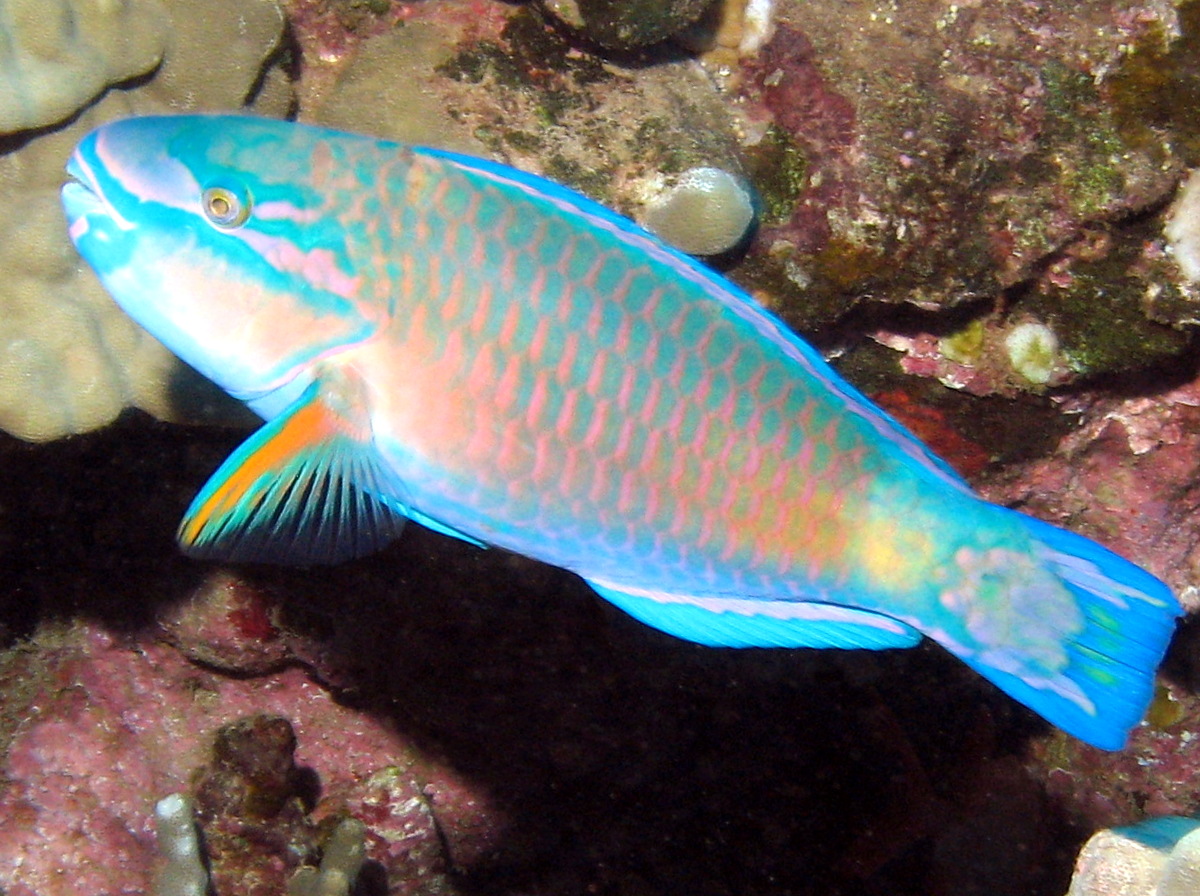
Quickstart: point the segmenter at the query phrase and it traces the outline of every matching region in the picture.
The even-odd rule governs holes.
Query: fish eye
[[[241,226],[249,217],[251,205],[249,194],[218,186],[212,186],[203,190],[201,204],[205,217],[215,226],[221,229],[231,229]]]

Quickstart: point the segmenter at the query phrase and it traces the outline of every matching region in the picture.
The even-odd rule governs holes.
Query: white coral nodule
[[[683,173],[674,185],[646,203],[644,223],[647,228],[678,249],[689,254],[706,256],[720,254],[737,246],[745,237],[754,221],[755,211],[751,191],[744,181],[723,169],[712,167],[695,167]]]
[[[192,801],[184,795],[176,793],[161,799],[155,806],[156,833],[160,852],[167,858],[167,862],[156,877],[154,896],[206,896],[209,891],[209,880],[200,845],[199,833],[194,818],[194,807]]]
[[[1027,321],[1012,328],[1004,338],[1004,345],[1012,369],[1025,380],[1036,385],[1046,385],[1062,362],[1058,339],[1052,330],[1043,323]]]

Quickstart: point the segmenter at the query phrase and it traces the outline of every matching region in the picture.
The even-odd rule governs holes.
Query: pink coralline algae
[[[1194,380],[1147,396],[1068,399],[1063,410],[1081,414],[1081,425],[1062,440],[1056,451],[1050,456],[1008,469],[995,481],[984,486],[988,499],[1018,506],[1035,515],[1095,537],[1123,555],[1133,557],[1171,585],[1189,610],[1200,610],[1200,532],[1196,527],[1195,510],[1200,504],[1200,381]]]
[[[190,663],[173,648],[142,639],[124,639],[87,624],[73,626],[41,644],[39,654],[19,653],[7,657],[5,680],[20,676],[40,682],[27,693],[20,722],[0,768],[0,886],[8,896],[36,896],[67,891],[106,894],[146,894],[159,861],[153,834],[153,805],[160,796],[197,787],[202,818],[207,823],[218,892],[278,894],[291,871],[307,856],[302,847],[316,841],[309,827],[327,815],[363,814],[376,826],[367,854],[399,878],[391,893],[421,893],[449,869],[443,842],[421,787],[427,783],[441,791],[463,788],[449,772],[420,758],[387,724],[341,706],[299,666],[261,677],[233,678]],[[384,840],[402,830],[406,856],[423,849],[425,877],[413,879],[411,863],[396,868],[397,846]],[[495,832],[469,819],[451,820],[455,803],[442,803],[450,831],[486,837]],[[303,808],[290,795],[307,775],[317,804]],[[264,744],[293,737],[287,718],[295,722],[295,767],[288,743],[269,749]],[[235,722],[220,738],[214,766],[208,754],[218,730]],[[205,766],[211,768],[193,784],[190,776]],[[279,819],[285,805],[293,820],[286,825]],[[229,784],[235,779],[248,782],[240,792]],[[422,777],[412,774],[416,762],[424,763]],[[234,848],[250,834],[252,847]],[[249,738],[253,749],[234,747]],[[474,794],[476,807],[487,802]],[[467,852],[486,847],[463,845]]]
[[[855,188],[851,151],[856,139],[855,108],[847,97],[837,92],[819,66],[816,51],[804,34],[792,28],[780,27],[773,38],[747,67],[747,90],[755,93],[775,123],[801,144],[815,171],[809,173],[807,186],[799,195],[786,222],[763,230],[758,240],[767,248],[784,239],[796,252],[811,253],[824,248],[832,233],[827,215],[838,211],[846,202],[846,194]]]
[[[1185,166],[1184,124],[1159,116],[1153,135],[1124,125],[1130,45],[1160,47],[1178,25],[1184,31],[1176,56],[1192,43],[1200,18],[1153,4],[1098,3],[1081,16],[1076,9],[1009,0],[975,5],[915,2],[894,8],[854,2],[828,6],[779,2],[774,38],[741,67],[735,89],[747,153],[764,201],[762,226],[748,258],[734,273],[800,326],[818,330],[859,304],[907,302],[926,310],[971,309],[984,324],[981,365],[924,345],[903,345],[906,367],[928,369],[944,381],[977,393],[1037,391],[1101,372],[1132,369],[1179,353],[1188,340],[1170,327],[1195,317],[1195,298],[1164,257],[1153,215],[1167,203]],[[1016,374],[1002,357],[1007,336],[1026,321],[1043,327],[1062,353],[1048,369],[1037,366],[1033,379]],[[893,343],[913,334],[887,333]]]

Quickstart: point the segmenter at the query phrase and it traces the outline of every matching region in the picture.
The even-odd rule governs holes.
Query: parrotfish
[[[654,628],[709,646],[899,648],[929,637],[1047,720],[1090,744],[1117,750],[1143,715],[1180,608],[1165,583],[1089,539],[979,498],[958,474],[836,373],[813,348],[726,279],[610,210],[556,183],[491,161],[293,123],[237,115],[132,118],[99,127],[74,150],[62,194],[73,242],[126,312],[181,358],[266,421],[216,472],[185,513],[177,537],[191,555],[238,561],[333,563],[372,552],[396,536],[405,518],[475,544],[497,546],[575,571],[603,597]]]

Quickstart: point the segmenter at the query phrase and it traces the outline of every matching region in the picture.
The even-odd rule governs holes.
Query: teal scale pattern
[[[425,366],[470,432],[456,444],[426,445],[414,481],[423,483],[414,497],[423,512],[480,538],[590,574],[666,589],[779,597],[780,589],[808,597],[846,579],[844,523],[870,478],[893,463],[845,406],[727,308],[703,294],[706,285],[689,282],[603,228],[582,228],[577,215],[439,160],[417,158],[420,195],[412,197],[413,172],[390,191],[410,199],[392,213],[399,250],[388,252],[383,275],[401,288],[395,317],[401,345],[432,347],[432,354],[408,358],[408,367]]]

